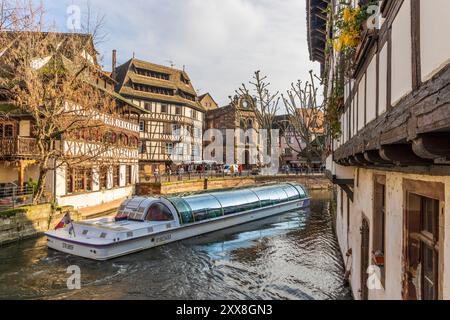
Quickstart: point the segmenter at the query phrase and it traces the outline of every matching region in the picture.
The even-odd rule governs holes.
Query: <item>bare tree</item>
[[[282,97],[287,113],[287,117],[280,124],[285,134],[293,138],[291,142],[286,141],[289,148],[295,152],[301,154],[306,160],[310,167],[313,159],[321,156],[325,145],[325,140],[323,139],[324,105],[318,101],[318,89],[315,83],[315,75],[310,70],[310,80],[304,83],[300,80],[296,83],[291,85],[291,89],[286,92],[286,96],[282,93]]]
[[[254,112],[260,129],[272,130],[276,115],[279,110],[279,100],[280,102],[279,92],[273,93],[269,90],[270,82],[267,82],[268,76],[261,76],[261,71],[256,71],[253,76],[253,80],[249,82],[250,86],[250,89],[244,84],[236,91],[237,97],[243,97],[247,99],[249,109]]]
[[[253,76],[253,80],[249,81],[249,86],[243,83],[239,89],[235,91],[236,95],[232,98],[232,104],[236,104],[241,99],[245,99],[248,108],[236,108],[239,119],[244,119],[248,111],[253,112],[256,118],[257,126],[252,128],[256,129],[261,133],[263,129],[268,134],[264,136],[266,145],[265,147],[268,157],[272,156],[272,151],[275,143],[278,144],[278,141],[274,142],[272,139],[271,131],[274,127],[277,113],[279,110],[279,100],[280,102],[279,92],[273,93],[270,90],[270,83],[267,76],[263,76],[260,71],[256,71]],[[266,157],[260,153],[264,150],[259,145],[257,148],[259,154],[258,159],[260,167],[270,166],[270,163],[266,163],[266,165],[262,165],[262,160],[261,156]],[[244,130],[249,130],[248,123],[244,121],[242,124]]]
[[[43,10],[42,6],[35,8],[31,2],[24,7],[8,7],[6,2],[3,10],[13,17],[27,17],[23,19],[8,19],[7,28],[0,29],[0,100],[7,101],[23,114],[32,118],[36,165],[40,168],[34,202],[38,202],[44,193],[48,173],[63,166],[70,167],[80,165],[101,157],[113,160],[112,147],[115,143],[113,135],[105,124],[115,119],[116,108],[115,101],[96,86],[95,79],[103,74],[96,61],[96,55],[92,35],[74,34],[63,34],[50,31],[43,32],[42,14]],[[1,117],[13,117],[9,113]]]

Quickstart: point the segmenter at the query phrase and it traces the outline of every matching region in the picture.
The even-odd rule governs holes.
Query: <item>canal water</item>
[[[334,234],[330,209],[332,198],[329,192],[314,192],[311,210],[293,212],[165,246],[105,262],[95,262],[47,250],[45,238],[30,240],[0,248],[0,299],[280,299],[351,299],[350,290],[344,285],[343,264]],[[67,290],[67,268],[74,265],[79,266],[81,273],[81,290]]]

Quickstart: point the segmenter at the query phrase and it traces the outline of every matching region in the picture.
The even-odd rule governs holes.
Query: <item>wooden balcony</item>
[[[34,158],[37,152],[36,141],[34,138],[29,138],[18,137],[14,138],[0,138],[0,158]]]

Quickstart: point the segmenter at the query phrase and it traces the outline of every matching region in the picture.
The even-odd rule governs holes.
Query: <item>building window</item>
[[[168,106],[164,104],[162,104],[161,107],[161,113],[167,114],[168,112]]]
[[[192,117],[193,119],[197,119],[197,112],[198,111],[194,110],[192,112]]]
[[[139,124],[139,128],[140,132],[145,132],[145,123],[144,121],[140,121]]]
[[[92,168],[85,169],[87,168],[75,168],[73,169],[67,169],[66,178],[66,194],[77,193],[88,192],[92,191],[92,181],[93,183],[92,174]]]
[[[127,165],[126,168],[126,183],[127,185],[131,185],[132,183],[132,167],[131,165]]]
[[[74,175],[74,170],[68,168],[66,171],[66,194],[70,194],[74,192],[74,183],[73,179]]]
[[[144,107],[147,111],[152,111],[152,106],[151,102],[145,102]]]
[[[146,154],[147,150],[146,152],[146,142],[144,141],[140,141],[139,144],[139,153],[142,154]]]
[[[166,143],[166,154],[170,154],[169,155],[173,153],[173,143]]]
[[[439,297],[439,288],[440,276],[439,267],[440,251],[442,248],[440,240],[439,220],[440,204],[439,200],[416,194],[413,192],[408,192],[407,201],[407,230],[406,253],[408,281],[407,299],[416,300],[437,300]],[[428,192],[434,187],[430,186]]]
[[[182,108],[180,106],[176,106],[175,110],[175,114],[178,115],[182,115]]]
[[[10,125],[5,125],[4,133],[4,137],[7,138],[13,138],[14,136],[14,129],[13,125],[12,125],[8,124]]]
[[[113,169],[113,187],[116,188],[120,186],[120,166],[114,166]]]
[[[108,167],[102,167],[100,168],[99,177],[99,183],[100,189],[107,189],[108,187]]]

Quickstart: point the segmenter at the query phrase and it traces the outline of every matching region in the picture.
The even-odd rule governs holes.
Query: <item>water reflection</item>
[[[106,262],[91,261],[47,250],[45,238],[23,242],[0,249],[0,298],[27,299],[349,299],[350,294],[343,281],[343,269],[336,242],[332,230],[332,220],[329,212],[330,194],[315,193],[310,211],[293,212],[157,248]],[[66,287],[66,268],[71,265],[79,265],[82,272],[82,290],[68,291]]]

